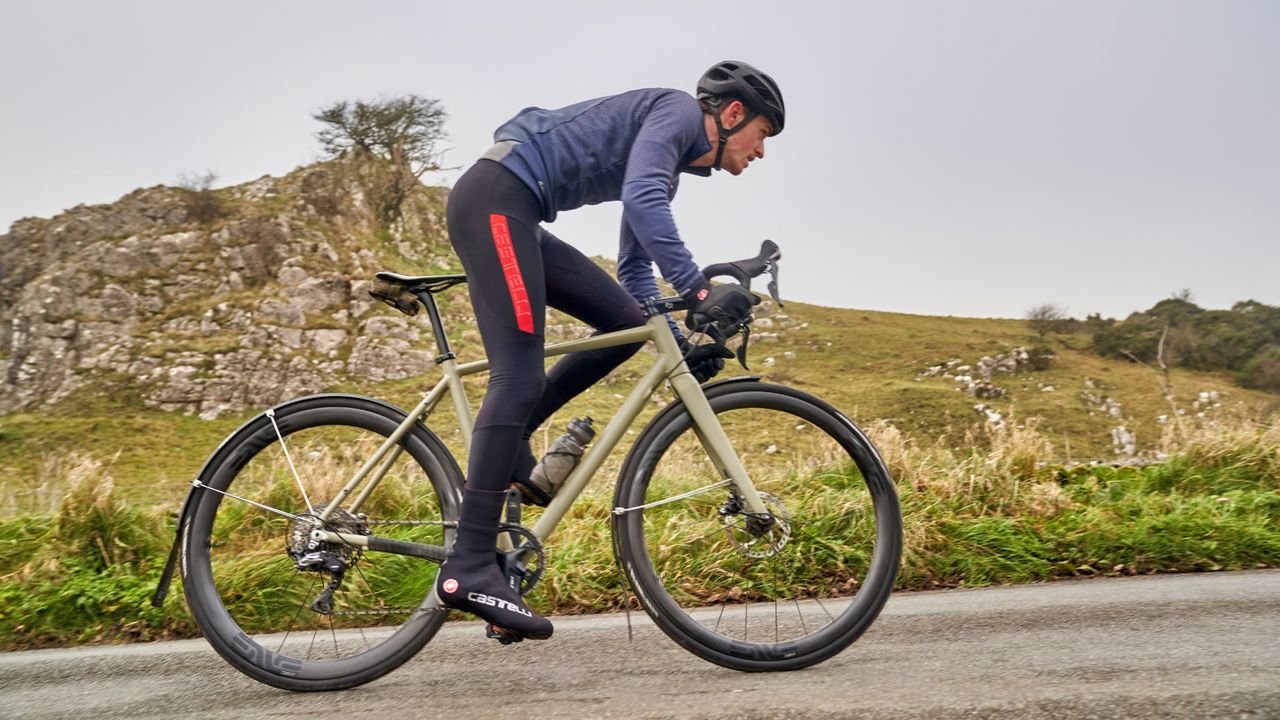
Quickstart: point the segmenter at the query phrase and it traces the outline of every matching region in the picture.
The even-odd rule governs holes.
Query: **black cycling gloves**
[[[704,383],[717,375],[724,367],[726,358],[732,358],[734,353],[721,343],[710,343],[693,346],[683,335],[676,335],[677,343],[691,372],[699,383]]]
[[[761,302],[760,298],[742,286],[735,284],[713,285],[705,283],[683,296],[689,306],[685,324],[692,330],[700,330],[711,323],[724,330],[745,319],[751,314],[751,308]]]
[[[739,284],[712,285],[706,281],[683,296],[687,306],[686,325],[692,330],[702,332],[707,331],[711,325],[715,331],[709,334],[717,342],[691,347],[687,340],[677,333],[677,339],[690,371],[701,384],[716,375],[724,366],[724,359],[733,357],[733,353],[723,345],[724,340],[738,331],[734,326],[750,317],[753,307],[761,302],[760,298]]]

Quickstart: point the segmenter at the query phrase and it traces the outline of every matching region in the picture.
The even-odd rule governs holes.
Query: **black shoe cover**
[[[450,559],[441,565],[434,590],[443,605],[473,614],[501,629],[522,638],[533,639],[546,639],[552,636],[553,628],[552,622],[530,611],[518,593],[507,585],[505,578],[494,561],[478,568],[468,568]]]

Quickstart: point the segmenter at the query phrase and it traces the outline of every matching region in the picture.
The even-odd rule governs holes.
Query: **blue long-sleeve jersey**
[[[531,188],[541,201],[543,220],[551,223],[560,211],[617,199],[624,204],[618,263],[618,280],[638,301],[659,295],[652,268],[655,261],[664,278],[683,295],[704,282],[702,274],[679,236],[670,207],[681,171],[709,176],[710,168],[691,168],[688,164],[713,149],[706,135],[703,114],[696,100],[685,92],[669,89],[646,89],[595,99],[554,110],[527,107],[495,131],[495,141],[516,143],[499,161]]]

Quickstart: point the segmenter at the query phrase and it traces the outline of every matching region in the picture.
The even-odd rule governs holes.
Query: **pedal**
[[[486,628],[486,637],[498,640],[501,644],[506,645],[514,643],[522,642],[524,638],[504,629],[487,623]]]

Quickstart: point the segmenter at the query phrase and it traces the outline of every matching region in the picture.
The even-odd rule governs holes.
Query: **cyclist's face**
[[[736,176],[745,170],[751,162],[764,157],[764,143],[772,127],[767,118],[758,115],[750,120],[745,128],[732,134],[726,142],[723,156],[721,160],[721,168]],[[741,122],[741,116],[731,119]],[[726,122],[726,126],[731,126],[732,122]],[[732,118],[724,118],[728,121]]]

